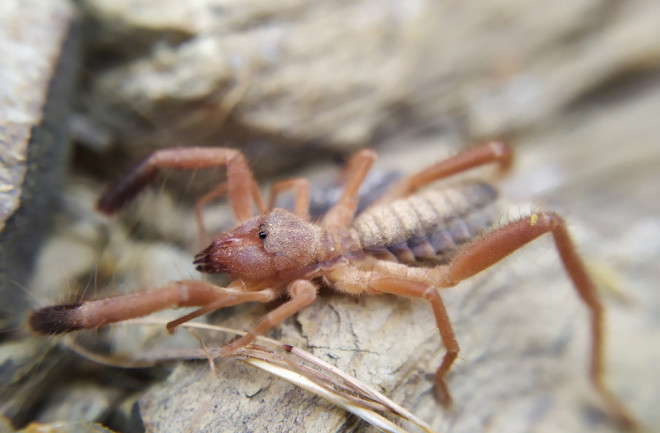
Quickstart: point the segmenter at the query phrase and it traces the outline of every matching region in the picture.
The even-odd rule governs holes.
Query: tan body
[[[219,236],[194,259],[199,271],[210,273],[226,273],[234,280],[225,288],[205,282],[190,280],[179,281],[158,289],[75,304],[47,307],[31,313],[30,325],[35,332],[50,334],[97,328],[106,324],[144,315],[167,308],[198,306],[202,308],[167,324],[168,331],[193,318],[220,308],[245,302],[268,302],[284,295],[289,299],[264,316],[246,336],[224,347],[225,353],[231,353],[316,300],[320,280],[342,292],[357,294],[389,293],[425,299],[430,302],[446,352],[435,376],[439,400],[448,407],[452,400],[445,378],[460,350],[438,288],[451,287],[498,262],[512,252],[544,234],[552,234],[562,263],[577,292],[590,311],[592,336],[591,380],[616,418],[624,424],[633,425],[633,420],[603,382],[603,312],[595,287],[574,247],[562,218],[554,212],[539,212],[490,230],[495,214],[488,211],[496,195],[493,187],[481,182],[464,183],[440,190],[418,190],[432,182],[486,163],[498,162],[504,170],[511,164],[511,151],[504,143],[493,142],[475,148],[432,166],[397,183],[377,202],[354,219],[357,206],[357,192],[375,158],[375,152],[368,150],[359,151],[350,159],[343,173],[345,184],[343,195],[318,224],[309,221],[309,185],[305,180],[297,178],[275,184],[268,209],[264,204],[243,155],[236,150],[224,148],[186,148],[161,150],[153,154],[110,188],[99,200],[99,209],[107,213],[118,210],[152,180],[159,167],[193,169],[225,165],[228,180],[201,198],[196,209],[202,239],[206,238],[200,210],[211,198],[227,193],[236,218],[244,223]],[[278,192],[292,188],[296,194],[295,212],[272,208]],[[260,215],[252,217],[253,202],[260,209]]]

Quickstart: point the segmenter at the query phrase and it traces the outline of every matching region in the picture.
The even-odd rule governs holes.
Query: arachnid
[[[438,397],[448,407],[452,401],[445,379],[460,350],[438,289],[451,287],[493,265],[511,253],[544,234],[552,235],[562,263],[578,294],[590,311],[592,340],[590,374],[592,383],[617,417],[629,425],[634,423],[603,381],[603,311],[594,284],[576,250],[561,216],[551,211],[533,213],[482,235],[493,219],[484,210],[496,197],[495,190],[485,182],[464,182],[442,189],[420,189],[431,182],[489,163],[498,163],[503,170],[511,166],[511,149],[502,142],[491,142],[466,151],[397,182],[377,201],[356,217],[357,193],[376,156],[372,150],[360,150],[349,160],[343,174],[344,190],[338,202],[316,224],[309,219],[309,184],[305,179],[295,178],[273,184],[270,206],[265,205],[243,154],[233,148],[176,148],[156,151],[108,189],[97,205],[105,214],[117,211],[136,196],[154,177],[160,167],[191,169],[226,166],[227,180],[200,199],[196,208],[202,235],[201,209],[211,198],[227,193],[236,220],[243,223],[220,235],[194,258],[200,272],[227,274],[233,281],[225,288],[206,282],[190,280],[178,281],[157,289],[78,303],[46,307],[33,312],[28,320],[32,329],[41,334],[55,334],[94,328],[173,307],[201,307],[195,311],[167,324],[170,331],[187,321],[220,308],[247,302],[266,302],[286,297],[286,301],[268,313],[243,337],[225,346],[225,354],[251,343],[255,338],[307,306],[316,299],[320,283],[349,294],[389,293],[429,300],[446,352],[435,375]],[[295,192],[294,212],[272,207],[278,194],[287,188]],[[253,204],[259,209],[259,215],[253,216]]]

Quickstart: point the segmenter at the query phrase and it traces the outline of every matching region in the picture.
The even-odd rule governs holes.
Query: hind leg
[[[452,402],[444,379],[457,356],[459,349],[445,309],[435,287],[452,287],[501,261],[505,257],[545,234],[551,234],[563,266],[580,298],[589,310],[591,319],[590,376],[591,381],[611,412],[623,426],[630,428],[636,425],[634,418],[629,414],[624,406],[610,390],[603,380],[604,340],[603,336],[604,322],[603,308],[595,286],[572,241],[563,218],[553,211],[535,213],[499,228],[466,246],[446,265],[441,265],[434,268],[413,268],[397,263],[377,260],[368,272],[349,266],[338,269],[329,275],[337,288],[349,293],[390,293],[426,299],[431,302],[439,331],[447,352],[436,374],[436,382],[441,400],[446,403]]]
[[[384,204],[409,195],[428,184],[437,180],[449,177],[476,167],[491,163],[498,163],[502,170],[508,170],[512,162],[512,152],[510,148],[506,143],[498,141],[493,141],[467,150],[447,159],[434,164],[418,173],[401,180],[394,185],[377,201],[372,206]]]

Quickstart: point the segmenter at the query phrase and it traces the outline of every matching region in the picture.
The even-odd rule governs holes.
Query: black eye
[[[264,225],[260,225],[258,234],[259,238],[263,240],[264,239],[267,237],[267,234],[265,230],[264,229]]]

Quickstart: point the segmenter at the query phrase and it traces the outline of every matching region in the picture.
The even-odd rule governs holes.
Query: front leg
[[[264,333],[309,305],[314,302],[317,296],[318,286],[307,280],[296,280],[289,285],[287,290],[290,297],[288,301],[268,313],[243,337],[223,347],[223,351],[225,355],[229,355],[233,353],[237,350],[248,345],[254,340],[256,336]]]

